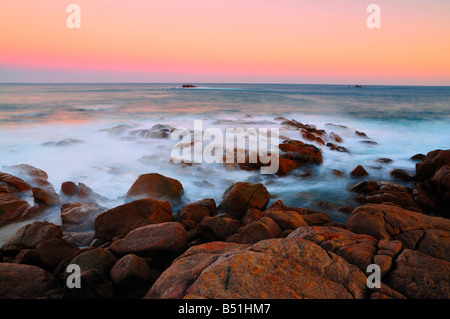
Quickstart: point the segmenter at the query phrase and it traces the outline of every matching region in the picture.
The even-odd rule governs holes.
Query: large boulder
[[[413,193],[415,199],[423,209],[431,213],[435,213],[450,217],[450,150],[436,150],[428,153],[424,160],[416,164],[416,174],[414,178],[416,182]]]
[[[185,250],[187,243],[187,233],[185,229],[180,223],[174,222],[169,222],[144,226],[136,229],[127,234],[123,239],[120,239],[112,243],[109,248],[111,251],[119,255],[134,254],[141,256],[152,257],[156,256],[163,257],[168,255],[173,256],[179,255]]]
[[[261,210],[265,209],[270,199],[270,195],[265,186],[259,183],[257,184],[240,182],[233,184],[224,192],[222,201],[218,207],[218,211],[224,213],[228,213],[242,219],[248,209],[253,208]]]
[[[208,254],[207,248],[202,245],[191,248],[174,262],[158,279],[147,294],[145,298],[183,298],[242,299],[259,299],[322,298],[329,299],[362,298],[366,297],[366,278],[363,272],[332,252],[327,252],[314,243],[303,239],[292,239],[285,238],[264,240],[249,247],[245,245],[229,244]]]
[[[58,287],[58,283],[55,277],[46,271],[36,266],[10,263],[0,263],[0,299],[33,299],[42,297],[49,291]]]
[[[323,161],[322,153],[320,149],[313,145],[304,143],[300,141],[296,140],[292,140],[284,140],[279,146],[280,151],[279,169],[277,173],[278,175],[282,176],[286,175],[298,167],[310,164],[321,164]]]
[[[99,215],[95,220],[95,228],[96,236],[105,240],[111,240],[116,237],[122,237],[132,230],[147,225],[173,221],[171,204],[166,201],[161,201],[149,198],[131,202],[108,210]]]
[[[185,205],[181,210],[178,218],[181,223],[188,229],[194,228],[206,217],[210,217],[215,215],[217,211],[216,204],[214,199],[205,199],[197,202]]]
[[[184,191],[182,184],[178,180],[155,173],[141,175],[138,179],[137,179],[126,194],[125,202],[127,203],[137,199],[150,198],[170,201],[174,205],[179,204]]]

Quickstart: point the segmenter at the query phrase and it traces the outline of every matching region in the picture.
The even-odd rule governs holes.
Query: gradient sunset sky
[[[263,83],[383,84],[404,85],[450,85],[450,0],[444,0],[339,0],[152,0],[148,1],[140,0],[0,0],[0,82],[116,82]],[[81,6],[81,29],[68,29],[66,8],[71,2]],[[381,29],[369,29],[365,22],[370,14],[365,10],[373,2],[381,7]]]

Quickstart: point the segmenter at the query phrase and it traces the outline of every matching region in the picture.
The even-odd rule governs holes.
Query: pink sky
[[[401,84],[424,85],[450,85],[450,0],[371,1],[327,0],[304,1],[298,0],[163,0],[144,1],[140,0],[75,0],[65,1],[43,0],[1,0],[0,5],[0,82],[228,82]],[[370,29],[366,27],[367,5],[375,3],[381,7],[381,29]],[[68,29],[66,8],[71,2],[81,6],[81,29]]]

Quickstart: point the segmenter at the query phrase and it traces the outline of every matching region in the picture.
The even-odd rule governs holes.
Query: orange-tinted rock
[[[111,209],[104,212],[97,217],[94,224],[97,238],[102,238],[106,240],[110,240],[116,237],[122,237],[132,230],[147,225],[173,221],[172,210],[170,203],[166,201],[160,201],[152,199],[142,199],[125,204]]]
[[[261,210],[265,209],[270,199],[270,195],[266,188],[263,184],[256,184],[239,182],[231,185],[224,193],[222,201],[218,207],[218,211],[224,213],[228,213],[237,217],[242,218],[249,208],[255,208]]]
[[[127,193],[126,196],[125,202],[129,202],[135,200],[145,198],[151,198],[161,200],[168,200],[173,204],[177,204],[179,203],[184,192],[183,186],[178,180],[155,173],[141,175],[141,176],[136,180]]]
[[[358,208],[351,214],[345,226],[350,230],[356,233],[371,235],[377,239],[393,239],[400,240],[406,249],[416,249],[435,257],[441,258],[449,252],[450,248],[450,220],[438,217],[433,217],[404,209],[390,205],[383,205],[369,204]],[[425,239],[425,243],[421,242]]]
[[[36,247],[36,253],[38,257],[44,266],[48,270],[53,270],[59,263],[65,259],[73,255],[77,250],[77,248],[69,244],[63,240],[58,238],[53,238],[40,242]]]
[[[212,242],[192,247],[175,261],[171,267],[164,271],[145,296],[146,299],[180,299],[184,297],[187,290],[206,268],[212,264],[223,254],[246,247],[246,245],[241,245],[223,242]]]
[[[340,257],[332,253],[328,253],[317,245],[307,240],[282,238],[265,240],[259,242],[248,248],[233,245],[218,256],[205,253],[201,246],[193,247],[175,261],[159,278],[145,297],[150,298],[170,297],[175,298],[254,299],[326,298],[324,299],[364,298],[366,291],[366,276],[355,266],[350,264]]]
[[[300,227],[289,235],[288,238],[301,238],[309,240],[317,244],[322,248],[328,251],[330,251],[340,256],[349,262],[359,267],[364,273],[366,270],[368,265],[372,264],[373,258],[377,250],[377,240],[371,236],[356,234],[344,229],[330,226],[312,226],[308,227]]]
[[[76,203],[66,203],[61,206],[61,218],[65,231],[88,231],[94,229],[94,222],[96,217],[107,209],[95,203],[94,204]]]

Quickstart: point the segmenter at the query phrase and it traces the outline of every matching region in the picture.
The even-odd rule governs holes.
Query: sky
[[[269,83],[416,85],[450,85],[450,1],[446,0],[265,0],[97,0],[0,0],[0,82],[53,83],[105,82],[192,83]],[[369,29],[366,22],[370,14],[366,8],[373,3],[380,7],[381,28]],[[66,10],[71,3],[79,4],[81,28],[68,28],[66,21],[70,14]]]

